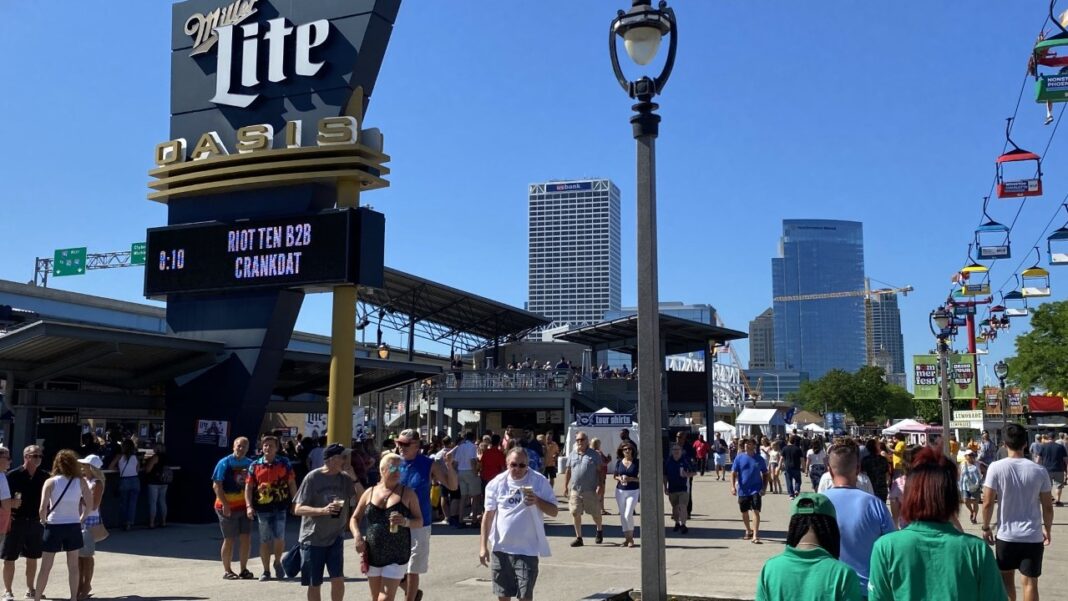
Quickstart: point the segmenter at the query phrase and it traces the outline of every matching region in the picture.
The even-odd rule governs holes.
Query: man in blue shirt
[[[668,495],[672,510],[672,517],[675,522],[673,531],[685,534],[689,531],[686,522],[688,518],[687,502],[689,495],[688,483],[694,472],[690,460],[683,454],[681,445],[673,444],[671,450],[671,454],[665,461],[665,494]]]
[[[762,506],[762,496],[767,484],[768,469],[764,460],[756,451],[756,442],[751,439],[747,439],[742,442],[744,451],[737,456],[732,464],[731,483],[731,494],[737,496],[746,532],[742,540],[750,540],[756,544],[761,544],[759,536],[760,513]],[[750,510],[755,514],[751,529],[750,525]]]
[[[861,595],[866,598],[868,594],[869,569],[872,550],[877,539],[896,529],[886,505],[882,500],[856,487],[861,468],[857,444],[852,439],[838,439],[829,450],[829,468],[834,487],[823,492],[835,507],[837,521],[841,535],[840,560],[856,571],[860,581]]]

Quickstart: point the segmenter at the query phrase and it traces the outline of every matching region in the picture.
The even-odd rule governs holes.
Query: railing
[[[516,370],[490,369],[492,370],[463,370],[459,379],[454,373],[448,373],[438,378],[436,386],[443,391],[454,390],[477,391],[531,391],[554,390],[574,390],[579,377],[571,370],[538,370],[534,369]]]

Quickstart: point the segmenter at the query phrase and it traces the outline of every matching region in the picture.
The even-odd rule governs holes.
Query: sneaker
[[[569,545],[572,547],[580,547],[584,545],[583,540],[580,536],[574,539],[574,541]]]
[[[1052,115],[1048,115],[1050,116],[1047,116],[1044,122],[1044,125],[1048,125],[1052,123],[1054,121],[1054,117]]]
[[[286,578],[281,562],[276,561],[273,566],[276,574],[276,578],[279,580],[285,580]]]
[[[679,522],[675,522],[675,523],[672,530],[674,532],[679,532],[680,528],[680,526]]]
[[[595,543],[600,545],[603,541],[603,531],[601,530],[597,530],[596,532]]]
[[[259,578],[259,581],[263,582],[271,580],[271,576],[269,572],[263,572]]]
[[[682,525],[681,525],[679,530],[681,534],[687,534],[689,530],[688,531],[688,527],[684,524]]]
[[[5,592],[0,599],[0,601],[14,601],[14,595],[10,592]]]
[[[34,599],[35,597],[35,590],[28,590],[25,595],[25,598],[30,599]]]

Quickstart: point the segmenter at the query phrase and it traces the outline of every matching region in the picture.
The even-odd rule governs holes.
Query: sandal
[[[762,541],[758,538],[754,538],[750,541],[754,544],[762,544]]]
[[[224,573],[223,579],[226,580],[236,580],[241,579],[239,575],[231,571],[228,571]]]
[[[253,573],[247,569],[243,569],[239,575],[240,579],[244,579],[249,580],[256,579]]]
[[[744,535],[743,534],[742,540],[751,540],[753,536],[753,532],[747,530]]]

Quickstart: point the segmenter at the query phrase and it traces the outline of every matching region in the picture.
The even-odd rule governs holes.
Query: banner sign
[[[845,413],[837,412],[829,412],[824,415],[825,425],[825,429],[836,435],[840,435],[845,433]]]
[[[954,400],[969,400],[978,398],[978,387],[975,375],[975,355],[966,353],[949,355],[949,361],[951,382],[949,388],[950,397]],[[913,359],[914,369],[914,398],[939,400],[941,397],[940,393],[938,355],[914,355]]]
[[[1000,399],[1000,393],[999,388],[987,386],[983,388],[983,397],[988,406],[998,406]]]
[[[1049,412],[1063,412],[1068,410],[1068,406],[1064,397],[1049,395],[1030,395],[1028,402],[1029,409],[1032,413]]]
[[[576,417],[576,425],[579,427],[630,427],[633,422],[633,413],[578,413]]]
[[[327,414],[321,413],[310,413],[306,415],[303,434],[306,437],[319,438],[327,435]]]
[[[215,446],[222,448],[227,448],[229,441],[229,434],[230,422],[223,420],[207,420],[201,419],[197,421],[194,443],[199,444]]]
[[[956,421],[982,421],[984,418],[984,412],[981,410],[964,410],[962,411],[953,411],[952,415],[952,419]]]

